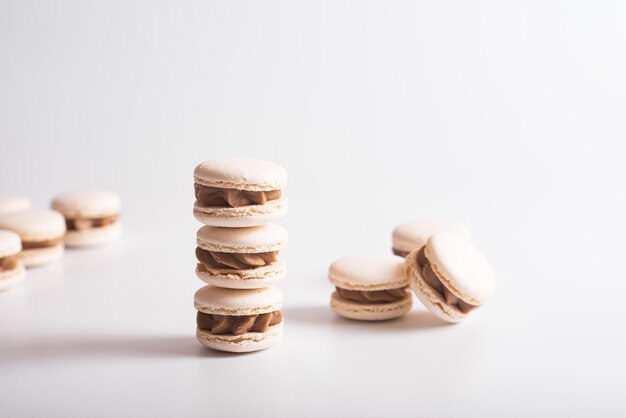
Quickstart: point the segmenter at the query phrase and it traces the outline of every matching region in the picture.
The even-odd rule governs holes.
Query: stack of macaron
[[[350,256],[335,261],[329,268],[329,279],[336,289],[331,298],[331,309],[340,316],[352,319],[372,321],[397,318],[411,310],[412,298],[408,291],[409,287],[427,309],[443,320],[452,323],[460,322],[487,301],[494,291],[494,275],[486,259],[472,243],[469,230],[462,225],[448,221],[422,219],[401,224],[393,232],[392,255],[381,254]]]
[[[207,284],[194,294],[194,305],[197,312],[196,325],[196,335],[199,342],[207,347],[227,352],[249,352],[268,348],[282,337],[283,323],[281,308],[283,300],[281,291],[273,285],[286,276],[285,263],[279,258],[279,253],[287,244],[288,234],[284,228],[271,222],[284,216],[287,211],[287,199],[282,195],[287,183],[287,173],[283,168],[272,162],[248,158],[220,158],[204,162],[195,167],[194,176],[195,201],[193,213],[196,219],[205,225],[197,231],[196,239],[197,277]]]
[[[51,205],[53,209],[32,209],[30,201],[22,197],[0,197],[0,290],[7,289],[24,277],[24,267],[28,268],[42,266],[55,262],[63,257],[66,247],[87,247],[107,243],[118,237],[121,229],[119,221],[120,201],[118,196],[109,192],[88,191],[62,194],[55,197]]]

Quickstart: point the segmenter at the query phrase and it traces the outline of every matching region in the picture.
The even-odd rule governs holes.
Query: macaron
[[[408,289],[408,283],[404,275],[403,264],[403,259],[398,256],[383,254],[373,254],[371,255],[355,255],[339,259],[330,266],[328,274],[329,280],[335,285],[336,290],[331,297],[331,309],[340,316],[356,320],[371,321],[385,320],[400,317],[412,308],[412,296]]]
[[[65,237],[65,244],[69,247],[84,247],[100,245],[116,240],[120,236],[121,230],[120,216],[121,202],[119,196],[114,193],[105,191],[81,191],[61,194],[55,197],[50,206],[64,216],[67,229]]]
[[[194,296],[194,305],[197,311],[197,338],[200,343],[206,346],[217,350],[240,353],[260,350],[270,347],[281,339],[283,332],[283,320],[281,311],[283,300],[282,292],[277,287],[270,287],[259,289],[228,289],[211,286],[205,286],[197,291]]]
[[[284,216],[287,212],[287,200],[283,195],[283,190],[287,185],[287,174],[284,168],[272,162],[249,158],[220,158],[206,161],[198,165],[194,170],[195,191],[196,201],[194,207],[194,217],[206,225],[226,227],[244,227],[261,225],[272,222]]]
[[[448,322],[457,323],[466,318],[468,314],[484,304],[494,292],[495,288],[494,274],[486,259],[467,237],[453,233],[441,232],[433,235],[421,249],[414,250],[405,258],[405,273],[409,281],[410,286],[417,296],[430,311],[440,318]]]
[[[288,232],[282,227],[274,223],[261,226],[236,228],[205,226],[199,229],[197,233],[197,240],[196,257],[198,261],[196,272],[198,278],[209,284],[221,287],[237,289],[245,289],[267,287],[284,278],[286,274],[286,264],[278,258],[278,252],[286,246],[288,238]]]
[[[65,221],[62,215],[56,211],[31,209],[26,211],[0,215],[0,229],[4,229],[12,231],[16,233],[21,237],[22,249],[21,257],[25,266],[30,267],[44,265],[55,261],[61,258],[64,253],[64,245],[63,240],[66,230]]]
[[[399,225],[393,230],[392,237],[392,250],[394,254],[405,258],[413,249],[420,249],[433,234],[439,232],[446,232],[457,233],[468,238],[472,235],[465,225],[449,221],[434,219],[417,219]]]
[[[22,249],[20,236],[13,232],[5,230],[0,230],[0,292],[13,286],[22,281],[25,275],[25,269],[23,263],[20,258],[20,253]]]
[[[31,208],[31,204],[30,200],[24,197],[10,197],[0,197],[0,215],[9,213],[13,213],[27,210]]]

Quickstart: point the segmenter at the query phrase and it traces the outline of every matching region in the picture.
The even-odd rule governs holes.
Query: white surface
[[[22,286],[0,295],[0,416],[216,416],[271,417],[334,415],[380,416],[383,410],[403,416],[618,416],[626,414],[626,370],[624,237],[626,233],[626,176],[623,141],[626,136],[626,4],[617,1],[437,2],[156,2],[1,2],[0,6],[0,189],[3,195],[27,195],[41,208],[59,191],[101,187],[122,194],[124,238],[109,248],[69,252],[62,262],[29,272]],[[285,335],[282,343],[264,352],[237,357],[204,350],[195,340],[193,292],[203,284],[194,276],[193,168],[204,159],[233,154],[274,160],[288,169],[290,212],[284,223],[291,237],[284,254],[290,274],[281,285],[285,296]],[[329,264],[340,255],[391,249],[390,234],[395,224],[421,216],[451,218],[467,225],[496,272],[497,288],[494,298],[463,325],[445,326],[418,308],[400,321],[374,324],[355,323],[335,317],[328,308],[332,288],[325,277]]]

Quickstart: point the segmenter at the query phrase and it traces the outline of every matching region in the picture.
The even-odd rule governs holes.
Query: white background
[[[56,192],[87,188],[116,190],[123,196],[125,235],[118,244],[97,250],[69,251],[61,263],[30,271],[22,287],[0,294],[0,416],[243,416],[577,416],[626,415],[625,263],[626,205],[624,142],[626,135],[626,9],[624,2],[586,1],[436,1],[132,2],[0,1],[0,190],[3,195],[22,194],[44,208]],[[202,284],[194,276],[193,168],[199,162],[215,156],[252,156],[277,161],[289,171],[290,214],[283,223],[289,230],[288,277],[284,283],[286,332],[282,342],[268,351],[236,356],[206,350],[195,341],[194,291]],[[446,217],[465,223],[497,273],[497,292],[493,300],[460,326],[446,326],[419,307],[401,320],[370,325],[336,318],[327,306],[332,287],[326,280],[327,265],[340,256],[363,251],[390,251],[390,232],[397,223],[420,216]]]

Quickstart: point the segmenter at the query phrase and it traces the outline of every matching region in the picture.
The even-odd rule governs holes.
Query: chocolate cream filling
[[[116,223],[118,220],[118,215],[113,215],[111,216],[95,218],[66,218],[66,226],[68,231],[73,231],[90,229],[95,228],[104,227]]]
[[[252,191],[223,188],[218,188],[206,186],[196,183],[194,184],[196,200],[204,207],[238,207],[252,205],[262,205],[269,201],[281,198],[281,190],[261,191]]]
[[[54,247],[63,243],[63,238],[62,237],[43,241],[22,241],[22,250],[36,249],[43,248]]]
[[[372,291],[368,291],[352,290],[336,287],[337,293],[343,298],[354,302],[368,304],[380,304],[397,302],[405,297],[407,286],[400,288]]]
[[[14,269],[17,267],[19,259],[19,254],[8,256],[7,256],[0,258],[0,271],[9,271]]]
[[[282,312],[280,310],[258,315],[234,316],[226,315],[209,314],[197,311],[197,327],[202,330],[210,332],[215,335],[222,334],[226,334],[239,335],[250,332],[267,332],[270,326],[278,324],[282,321]]]
[[[428,285],[442,296],[445,300],[447,304],[455,307],[465,314],[478,307],[477,306],[469,304],[463,301],[450,292],[445,286],[434,271],[430,263],[425,256],[425,247],[422,247],[417,255],[417,263],[422,271],[422,276]]]
[[[197,247],[196,250],[196,259],[207,268],[221,268],[228,269],[230,268],[239,270],[246,269],[251,269],[267,265],[277,261],[278,251],[259,253],[227,253],[210,251]]]

